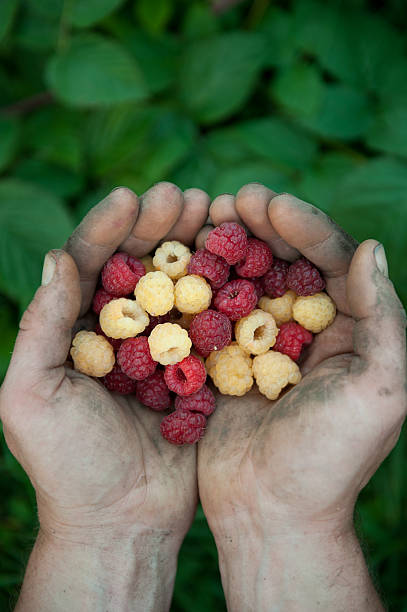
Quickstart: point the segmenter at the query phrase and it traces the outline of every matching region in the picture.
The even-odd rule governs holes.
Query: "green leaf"
[[[234,166],[230,168],[226,168],[219,170],[213,184],[211,191],[215,196],[224,193],[236,193],[244,184],[252,182],[259,182],[276,191],[292,191],[292,185],[288,177],[277,170],[270,164],[260,161],[249,161]]]
[[[285,168],[289,168],[302,169],[310,165],[315,157],[317,150],[317,143],[300,129],[296,129],[283,120],[276,117],[267,117],[260,119],[255,119],[235,124],[235,130],[240,140],[241,146],[247,147],[248,150],[267,159],[269,159]]]
[[[54,19],[58,19],[61,15],[66,1],[70,2],[72,0],[40,0],[42,1],[34,0],[26,0],[27,3],[32,10],[36,12],[40,15],[46,17]]]
[[[2,381],[7,370],[18,329],[15,319],[11,310],[4,298],[1,298],[0,303],[0,334],[2,340],[0,344],[0,381]]]
[[[77,27],[88,27],[93,25],[100,21],[117,9],[123,4],[125,0],[73,0],[73,3],[68,13],[68,18],[73,25]]]
[[[14,19],[18,6],[20,0],[2,0],[0,3],[0,43],[6,35],[10,29]]]
[[[18,146],[20,133],[19,124],[15,119],[0,117],[0,171],[7,167],[7,166],[12,160],[16,152]]]
[[[180,68],[179,94],[182,102],[189,111],[204,124],[213,123],[229,116],[238,110],[246,101],[253,89],[260,71],[264,64],[267,51],[264,37],[258,34],[239,31],[234,31],[193,43],[185,48]]]
[[[297,117],[308,117],[316,114],[321,106],[324,93],[324,87],[319,70],[315,66],[304,63],[300,63],[283,70],[274,81],[272,85],[272,92],[277,102],[287,110],[287,112]]]
[[[202,38],[216,34],[219,30],[220,26],[219,20],[209,4],[202,4],[198,2],[194,2],[188,4],[183,24],[183,35],[189,40],[193,40],[198,38]]]
[[[71,197],[78,194],[81,190],[83,186],[83,180],[81,176],[65,168],[36,159],[26,159],[21,161],[13,170],[13,177],[33,183],[60,197]]]
[[[58,55],[51,59],[47,67],[47,81],[56,96],[66,103],[76,106],[85,106],[108,105],[129,101],[139,101],[145,99],[148,95],[148,91],[139,67],[135,61],[119,43],[95,34],[83,34],[74,38],[70,46]]]
[[[399,155],[407,157],[407,108],[403,107],[397,108],[390,108],[379,114],[366,136],[366,142],[372,149],[387,153]]]
[[[135,11],[140,23],[144,29],[153,34],[162,32],[170,19],[173,11],[173,4],[172,0],[154,0],[154,3],[149,0],[137,0],[135,7]]]
[[[288,66],[292,64],[297,54],[296,39],[293,18],[292,14],[273,5],[269,10],[259,26],[259,31],[263,32],[267,37],[269,45],[269,52],[267,56],[267,65],[272,66]]]
[[[72,221],[60,199],[32,184],[12,179],[0,180],[0,200],[2,204],[0,208],[0,288],[6,296],[18,302],[22,308],[26,306],[36,288],[39,284],[43,258],[46,252],[52,248],[61,247],[73,229]]]
[[[40,15],[34,11],[26,10],[18,21],[15,30],[15,39],[19,46],[28,50],[41,51],[45,51],[54,49],[57,43],[59,32],[59,22],[47,16]]]

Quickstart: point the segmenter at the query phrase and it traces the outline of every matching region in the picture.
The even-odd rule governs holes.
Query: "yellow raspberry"
[[[266,296],[261,297],[258,304],[259,308],[271,314],[279,327],[284,323],[292,321],[293,317],[292,311],[295,300],[297,296],[291,289],[282,296],[278,298],[270,298]]]
[[[159,316],[167,313],[174,307],[174,286],[172,281],[167,274],[161,271],[152,271],[141,277],[134,291],[138,303],[150,314],[154,316]]]
[[[156,251],[153,260],[154,267],[158,270],[165,272],[171,279],[176,280],[186,275],[189,261],[191,257],[191,253],[188,247],[177,241],[166,241]]]
[[[100,325],[104,333],[109,337],[116,339],[124,339],[136,336],[142,332],[149,324],[149,317],[136,300],[132,300],[125,298],[121,298],[112,300],[104,306],[100,313],[99,320]]]
[[[253,386],[252,367],[252,361],[248,354],[244,352],[238,344],[234,342],[219,351],[213,351],[208,357],[206,361],[206,368],[214,383],[222,394],[240,396],[244,395]]]
[[[248,315],[237,322],[235,328],[235,336],[238,343],[245,352],[257,355],[265,353],[275,344],[278,330],[274,317],[270,314],[259,309],[255,309]]]
[[[211,287],[202,277],[195,275],[188,275],[179,279],[175,286],[175,305],[178,310],[183,313],[195,314],[207,309],[211,303],[212,295]]]
[[[152,330],[148,340],[151,355],[153,359],[163,365],[168,365],[177,363],[189,355],[192,344],[187,331],[183,329],[177,324],[169,323],[159,324]]]
[[[264,395],[271,400],[277,399],[282,389],[289,384],[295,385],[301,381],[301,374],[298,365],[286,355],[272,350],[262,355],[256,356],[253,360],[253,373],[260,391]]]
[[[149,272],[155,271],[155,268],[153,263],[153,259],[151,255],[147,255],[143,257],[142,256],[141,260],[144,265],[147,274]]]
[[[311,296],[298,297],[295,302],[293,308],[293,317],[298,323],[308,330],[314,333],[319,333],[331,324],[335,318],[336,314],[336,308],[335,304],[329,296],[325,293],[317,293]]]
[[[97,377],[102,377],[112,370],[115,362],[115,358],[113,348],[105,337],[98,335],[94,332],[84,331],[80,331],[75,336],[72,342],[72,347],[70,352],[73,360],[75,369],[90,376]]]

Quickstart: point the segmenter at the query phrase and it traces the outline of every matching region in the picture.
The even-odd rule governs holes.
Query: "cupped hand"
[[[183,193],[171,183],[159,183],[144,194],[139,201],[133,192],[124,188],[116,189],[88,214],[67,242],[65,249],[48,254],[41,287],[24,315],[9,369],[1,391],[0,412],[8,445],[29,476],[36,491],[39,516],[42,531],[63,539],[82,542],[105,541],[109,538],[132,537],[139,533],[151,533],[160,539],[169,536],[180,543],[192,520],[197,501],[196,447],[176,447],[163,440],[159,432],[160,415],[138,404],[134,398],[110,393],[98,382],[64,365],[71,345],[72,327],[78,325],[77,318],[88,312],[100,270],[106,261],[118,248],[136,256],[145,256],[162,238],[177,239],[190,244],[208,216],[209,200],[205,193],[195,188]]]
[[[359,493],[396,443],[407,409],[406,386],[405,314],[387,274],[387,266],[382,247],[372,239],[359,245],[320,210],[287,194],[278,195],[258,183],[242,187],[235,198],[229,195],[220,196],[211,204],[210,214],[214,225],[233,220],[245,225],[252,234],[266,241],[276,256],[294,261],[301,253],[319,267],[327,282],[326,290],[338,306],[338,314],[332,325],[316,337],[301,365],[303,380],[277,401],[271,402],[254,390],[242,398],[218,396],[218,408],[209,420],[206,435],[198,445],[198,478],[200,495],[205,513],[216,538],[232,538],[242,533],[253,537],[257,534],[264,538],[294,530],[340,530],[352,521],[354,504]],[[207,230],[202,230],[198,241],[204,242]]]

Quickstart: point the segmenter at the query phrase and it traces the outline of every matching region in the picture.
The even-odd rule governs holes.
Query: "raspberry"
[[[107,339],[93,332],[85,331],[80,331],[74,336],[70,353],[73,360],[75,369],[90,376],[97,377],[103,377],[112,370],[115,360],[113,349]]]
[[[227,282],[229,275],[230,267],[224,258],[212,253],[206,249],[198,249],[192,256],[188,266],[188,274],[193,274],[205,277],[210,283],[212,289],[217,289],[223,286]]]
[[[168,314],[157,316],[152,316],[152,314],[149,318],[150,320],[149,324],[143,332],[143,336],[144,335],[148,337],[153,329],[159,324],[161,324],[170,321],[170,313],[166,313]]]
[[[189,275],[183,277],[178,280],[175,286],[175,305],[179,312],[193,314],[198,313],[208,308],[211,302],[212,296],[212,292],[210,286],[203,277],[195,275]]]
[[[123,297],[133,292],[139,280],[145,273],[145,267],[141,261],[123,252],[119,252],[110,257],[103,267],[101,274],[103,287],[110,294],[117,297]]]
[[[197,352],[202,356],[207,357],[211,351],[220,350],[231,342],[232,332],[232,324],[226,315],[211,309],[198,313],[192,321],[189,331],[189,335]]]
[[[287,287],[295,292],[298,296],[309,296],[322,291],[325,287],[325,282],[318,270],[310,261],[305,258],[301,258],[292,264],[289,268],[287,278]]]
[[[226,315],[233,321],[237,320],[249,314],[255,307],[257,303],[257,295],[254,286],[250,281],[239,279],[227,283],[219,290],[214,301],[214,304],[218,311]]]
[[[235,330],[236,339],[241,348],[248,353],[258,355],[266,352],[275,344],[278,331],[278,328],[272,315],[259,309],[255,309],[247,316],[241,319],[236,323]]]
[[[116,297],[101,288],[97,290],[94,296],[92,303],[92,308],[95,313],[99,315],[103,307],[113,299]]]
[[[236,272],[240,277],[251,278],[263,276],[271,266],[273,261],[273,255],[268,245],[264,241],[254,238],[248,238],[247,243],[247,252],[245,258],[238,262],[235,267]]]
[[[213,253],[222,257],[231,265],[235,264],[242,260],[246,256],[247,248],[247,237],[243,228],[238,224],[234,222],[225,222],[210,232],[206,240],[206,249]]]
[[[260,391],[264,395],[271,400],[277,399],[282,389],[289,384],[296,384],[300,382],[301,378],[301,374],[297,364],[286,355],[271,350],[264,354],[256,356],[253,361],[253,373]]]
[[[160,411],[168,409],[170,406],[171,401],[170,396],[170,392],[164,380],[164,373],[160,370],[156,370],[154,373],[145,379],[137,382],[136,396],[139,401],[146,406],[156,411]]]
[[[148,272],[140,281],[137,285],[134,293],[139,304],[151,315],[158,316],[167,314],[174,307],[174,284],[167,274],[161,271]]]
[[[311,343],[313,338],[312,334],[300,325],[294,322],[286,323],[281,325],[274,347],[274,350],[287,355],[293,360],[296,361],[299,357],[304,344],[307,345]]]
[[[100,335],[106,338],[109,342],[113,348],[114,352],[118,351],[121,345],[122,341],[122,339],[116,339],[106,336],[106,335],[103,331],[99,323],[98,322],[95,326],[94,331],[97,335]]]
[[[153,260],[153,264],[156,269],[165,272],[171,279],[176,280],[187,274],[188,263],[189,263],[191,257],[191,253],[188,247],[177,241],[166,241],[156,251]]]
[[[175,400],[175,406],[176,410],[188,410],[192,412],[198,412],[208,416],[214,413],[216,401],[214,395],[208,386],[204,384],[199,391],[186,397],[177,396]]]
[[[293,305],[297,296],[293,291],[289,290],[281,297],[273,299],[265,296],[260,299],[258,305],[261,309],[273,315],[278,327],[283,323],[291,321],[293,318]]]
[[[149,337],[148,341],[152,358],[163,365],[175,364],[182,360],[189,355],[192,344],[187,331],[181,328],[178,324],[168,323],[156,325]]]
[[[124,339],[135,336],[142,332],[147,326],[149,322],[149,318],[145,312],[136,301],[124,298],[121,298],[113,300],[104,306],[100,314],[99,319],[100,325],[104,333],[109,337],[117,339],[120,338]]]
[[[131,394],[136,392],[136,387],[137,383],[129,377],[121,370],[120,366],[116,363],[113,368],[102,380],[103,383],[108,390],[116,392],[123,395]]]
[[[130,338],[123,341],[117,355],[117,361],[124,373],[132,379],[138,380],[142,380],[154,373],[157,363],[152,359],[149,347],[147,336],[139,336],[136,338]]]
[[[274,257],[272,265],[263,277],[263,284],[265,293],[271,297],[275,298],[283,296],[287,289],[287,276],[290,265],[290,263],[284,260]]]
[[[197,392],[204,385],[206,378],[206,372],[204,364],[196,357],[191,354],[180,362],[172,365],[167,365],[165,369],[164,376],[165,381],[169,389],[181,396],[187,396]]]
[[[204,434],[206,422],[206,417],[202,414],[190,412],[189,410],[176,410],[162,419],[160,426],[160,430],[163,437],[169,442],[176,445],[193,444],[197,442]]]
[[[249,355],[243,351],[241,347],[236,343],[232,343],[220,351],[213,351],[206,361],[206,368],[214,383],[222,394],[241,396],[245,394],[253,386],[252,367],[252,361]]]
[[[259,278],[251,278],[250,282],[254,285],[258,300],[264,295],[265,291],[263,281],[263,277]]]
[[[317,293],[311,296],[299,297],[295,300],[293,308],[293,318],[306,329],[314,333],[318,333],[330,325],[335,318],[336,312],[336,306],[329,296],[325,293]]]
[[[155,271],[155,268],[153,262],[153,257],[150,255],[146,255],[141,258],[141,260],[146,270],[146,274],[149,272]]]

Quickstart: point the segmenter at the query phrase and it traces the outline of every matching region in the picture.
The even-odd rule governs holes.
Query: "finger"
[[[329,217],[317,208],[298,199],[288,194],[281,194],[271,200],[268,209],[268,214],[273,227],[284,240],[312,262],[320,269],[327,283],[327,291],[333,299],[340,311],[349,314],[346,293],[346,278],[352,257],[357,247],[357,242],[341,228]]]
[[[72,257],[63,250],[49,252],[45,257],[42,284],[22,318],[9,370],[9,377],[20,386],[41,390],[41,394],[51,395],[65,377],[63,365],[67,357],[71,342],[71,330],[78,316],[81,302],[80,280],[78,270]]]
[[[214,199],[210,206],[209,212],[210,218],[214,226],[217,226],[225,222],[235,222],[243,225],[241,218],[239,216],[235,207],[235,197],[231,194],[221,194]]]
[[[404,389],[406,374],[406,357],[405,328],[406,322],[404,310],[391,282],[388,278],[387,265],[383,246],[375,240],[367,240],[360,245],[356,252],[352,261],[347,282],[347,288],[349,304],[352,316],[356,320],[353,337],[354,341],[354,352],[360,356],[362,363],[368,366],[375,374],[375,379],[379,380],[382,373],[389,380],[390,392],[394,390],[395,385],[400,384]]]
[[[89,211],[67,242],[64,248],[73,257],[79,270],[82,297],[81,314],[85,313],[88,309],[92,300],[99,273],[107,259],[113,254],[130,233],[137,218],[139,206],[137,196],[129,189],[121,187],[114,190],[100,203]]]
[[[130,236],[122,243],[121,248],[128,253],[136,257],[142,257],[151,251],[157,244],[162,239],[167,235],[176,223],[182,212],[183,208],[183,194],[177,186],[168,182],[159,182],[151,188],[141,197],[139,215]]]
[[[242,221],[254,236],[266,242],[276,256],[286,260],[293,261],[299,257],[298,251],[294,248],[286,243],[277,232],[271,222],[268,213],[268,206],[271,199],[278,194],[263,185],[259,183],[251,183],[242,187],[237,194],[235,204],[236,210]]]
[[[208,234],[214,229],[214,225],[205,225],[198,233],[195,240],[195,245],[196,249],[201,249],[205,248],[205,245]]]
[[[338,313],[333,323],[320,333],[315,335],[312,343],[309,348],[305,350],[304,358],[301,361],[301,371],[304,376],[306,374],[317,366],[323,361],[340,354],[348,354],[353,352],[353,341],[352,332],[353,334],[354,321],[351,317]]]
[[[189,245],[193,244],[195,237],[208,218],[210,201],[209,197],[202,189],[192,188],[186,190],[183,195],[184,205],[181,214],[169,233],[165,236],[165,240],[178,240],[185,244]]]

